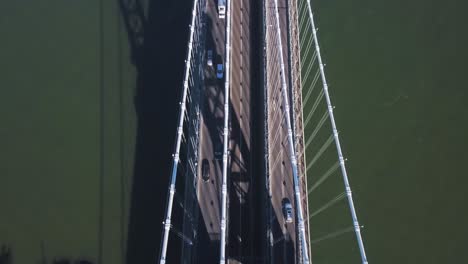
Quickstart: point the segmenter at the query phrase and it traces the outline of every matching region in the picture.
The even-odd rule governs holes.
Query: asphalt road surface
[[[215,263],[219,260],[221,205],[222,165],[223,138],[222,134],[224,114],[223,106],[224,98],[224,79],[217,79],[215,70],[217,64],[224,64],[225,46],[225,20],[218,18],[217,5],[214,1],[208,0],[205,9],[206,15],[205,19],[207,30],[205,42],[205,57],[203,61],[204,73],[204,83],[201,94],[201,114],[199,160],[197,186],[197,196],[200,210],[197,231],[198,237],[195,243],[196,249],[193,258],[193,263]],[[207,163],[209,168],[209,176],[208,181],[202,178],[202,163]],[[206,55],[208,50],[213,50],[212,66],[208,66]]]
[[[263,121],[257,110],[263,106],[261,75],[260,71],[262,60],[261,53],[260,14],[260,4],[253,0],[232,1],[231,10],[231,44],[230,117],[229,128],[230,132],[228,178],[228,215],[227,258],[230,263],[258,263],[269,259],[271,263],[295,263],[296,233],[295,221],[286,224],[282,211],[282,204],[288,199],[294,205],[293,182],[288,150],[287,131],[283,114],[278,57],[277,42],[274,28],[269,26],[267,36],[271,39],[267,51],[269,59],[268,69],[269,117],[269,142],[270,146],[269,165],[269,183],[272,197],[266,201],[268,206],[261,202],[261,196],[265,195],[262,181],[263,173],[259,164],[264,154],[261,146]],[[223,125],[224,79],[216,76],[216,65],[225,63],[225,19],[218,18],[217,1],[209,0],[206,6],[206,51],[213,50],[213,62],[211,66],[207,64],[206,55],[204,62],[204,84],[202,90],[199,165],[197,185],[197,197],[199,205],[197,235],[193,259],[193,263],[215,263],[219,260],[221,204]],[[280,1],[281,26],[285,60],[287,60],[287,16],[286,1]],[[266,234],[261,231],[269,218],[273,239],[270,251],[265,252],[263,248],[266,243]],[[267,25],[276,25],[272,0],[266,4]],[[203,179],[203,167],[209,165],[209,179]],[[265,206],[271,210],[264,210]]]
[[[257,59],[258,52],[252,52],[259,47],[261,38],[256,34],[258,26],[258,4],[251,0],[232,1],[231,10],[231,69],[230,92],[230,131],[228,177],[228,211],[227,258],[230,263],[257,263],[262,257],[260,247],[265,244],[259,243],[261,236],[259,225],[263,224],[264,217],[259,209],[259,204],[258,177],[262,177],[264,173],[254,173],[259,167],[254,165],[254,161],[262,149],[252,152],[252,145],[256,143],[253,134],[254,115],[252,113],[256,106],[262,106],[255,93],[260,90],[258,69],[261,61]],[[206,25],[207,29],[205,51],[213,50],[213,65],[209,67],[205,56],[204,65],[204,85],[202,93],[201,122],[200,132],[199,173],[197,185],[197,196],[200,210],[198,222],[197,239],[195,243],[196,251],[192,259],[194,263],[215,263],[219,260],[221,204],[223,128],[224,76],[220,80],[216,75],[216,65],[225,63],[225,19],[218,18],[217,1],[209,0],[206,6]],[[202,163],[209,164],[209,179],[205,180],[202,176]]]
[[[294,187],[287,134],[287,124],[284,116],[285,112],[283,97],[281,90],[281,84],[279,48],[277,37],[277,26],[274,0],[268,0],[266,11],[267,38],[269,42],[267,46],[267,75],[268,103],[269,107],[268,116],[269,144],[269,185],[271,193],[270,203],[271,205],[269,214],[271,233],[272,237],[270,241],[271,245],[269,254],[271,263],[296,263],[295,255],[296,249],[296,220],[294,216],[292,223],[286,223],[283,211],[283,204],[288,201],[293,205],[293,215],[296,214],[295,210]],[[278,0],[281,33],[281,37],[286,75],[288,77],[288,54],[287,7],[287,0]],[[289,78],[286,79],[288,87],[290,83]]]

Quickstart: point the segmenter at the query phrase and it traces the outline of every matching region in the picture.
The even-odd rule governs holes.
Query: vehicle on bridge
[[[222,79],[223,77],[224,68],[223,64],[217,64],[216,75],[218,79]]]
[[[293,220],[292,206],[290,200],[287,198],[286,197],[283,201],[283,212],[286,224],[287,223],[291,223]]]
[[[224,19],[226,15],[226,0],[218,0],[218,14],[220,19]]]
[[[207,51],[207,64],[208,66],[212,66],[213,64],[213,49],[212,51],[211,49]]]
[[[223,156],[223,145],[220,143],[216,145],[214,155],[216,160],[222,160]]]
[[[203,159],[202,164],[202,178],[205,182],[209,181],[210,175],[210,168],[209,163],[207,159]]]

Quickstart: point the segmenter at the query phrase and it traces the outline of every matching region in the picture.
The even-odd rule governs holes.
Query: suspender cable
[[[197,14],[197,10],[198,0],[194,0],[192,12],[192,16],[190,28],[190,34],[188,46],[188,51],[186,61],[183,87],[182,100],[180,103],[180,107],[178,123],[176,144],[174,148],[172,172],[171,177],[168,196],[166,211],[165,215],[165,219],[163,223],[164,227],[164,232],[163,239],[161,247],[160,256],[160,264],[164,264],[166,261],[167,245],[168,243],[169,233],[171,226],[171,220],[172,210],[175,188],[179,158],[179,153],[182,139],[184,118],[186,107],[186,102],[189,85],[189,79],[192,55],[193,43],[195,28],[195,21]]]
[[[226,17],[226,39],[225,54],[226,58],[225,67],[225,82],[224,105],[224,124],[223,137],[224,135],[223,144],[223,155],[222,188],[222,201],[221,228],[220,251],[220,264],[224,264],[226,260],[225,252],[226,250],[227,210],[227,179],[228,157],[229,128],[229,109],[230,87],[230,54],[231,42],[230,44],[231,37],[230,33],[231,29],[231,19],[230,15],[231,9],[231,0],[227,0]]]
[[[277,31],[277,39],[279,47],[279,55],[281,70],[281,76],[282,88],[283,99],[285,107],[285,116],[287,124],[288,134],[289,149],[294,183],[294,188],[296,203],[296,212],[298,221],[298,225],[300,240],[302,251],[303,264],[309,264],[309,257],[307,243],[307,237],[305,233],[305,228],[304,224],[302,207],[298,173],[297,162],[292,132],[288,94],[283,54],[283,49],[281,37],[281,32],[279,16],[278,0],[274,0]]]
[[[324,71],[324,66],[322,62],[318,40],[311,7],[310,0],[307,0],[308,11],[312,28],[313,36],[315,44],[315,47],[319,64],[320,72],[326,99],[329,115],[333,131],[333,135],[335,140],[337,150],[341,169],[345,187],[348,201],[353,221],[354,228],[358,244],[362,261],[363,264],[367,264],[368,263],[363,242],[360,230],[360,226],[358,221],[356,212],[354,206],[351,189],[347,175],[344,158],[342,152],[337,130],[335,120],[334,121],[333,108],[328,91],[328,87]]]

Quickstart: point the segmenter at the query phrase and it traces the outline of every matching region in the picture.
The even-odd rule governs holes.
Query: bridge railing
[[[223,140],[223,156],[222,179],[222,193],[221,223],[220,258],[220,264],[224,264],[226,261],[226,235],[228,232],[227,214],[228,206],[227,196],[228,198],[227,183],[228,166],[229,146],[229,116],[230,86],[230,77],[231,73],[230,71],[231,37],[231,0],[227,0],[226,17],[226,32],[225,55],[225,75],[224,108],[224,117]]]
[[[191,237],[187,223],[183,223],[183,232],[178,231],[172,223],[173,205],[176,198],[182,209],[183,219],[188,221],[192,218],[189,211],[191,207],[186,208],[185,202],[197,200],[190,196],[194,194],[187,191],[187,187],[181,192],[185,198],[183,203],[181,196],[176,194],[176,186],[184,186],[184,184],[176,181],[179,174],[185,174],[186,179],[195,177],[198,169],[198,143],[199,121],[200,115],[198,102],[202,76],[202,69],[200,68],[203,51],[202,35],[204,26],[202,7],[204,7],[205,0],[194,0],[192,9],[189,35],[189,39],[187,47],[187,56],[185,61],[184,74],[177,126],[176,133],[176,139],[172,156],[172,169],[170,177],[163,228],[163,233],[160,248],[159,263],[162,264],[166,263],[170,232],[171,230],[182,239],[182,244],[192,246],[194,234]],[[182,172],[177,171],[182,163]]]

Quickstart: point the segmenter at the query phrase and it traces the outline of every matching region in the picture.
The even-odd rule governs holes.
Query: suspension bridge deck
[[[165,263],[168,230],[172,230],[182,238],[182,259],[184,263],[297,263],[310,264],[310,259],[307,190],[302,117],[302,96],[300,50],[298,11],[296,0],[266,0],[261,3],[251,0],[227,1],[226,16],[221,18],[218,13],[218,3],[214,0],[195,0],[187,60],[178,136],[174,157],[174,169],[170,188],[164,239],[160,264]],[[323,85],[323,89],[336,143],[355,229],[362,253],[363,249],[359,234],[359,226],[355,214],[338,139],[315,32],[313,28],[314,39]],[[184,230],[180,234],[171,224],[172,201],[175,191],[176,172],[180,163],[186,176],[183,210],[184,220]],[[187,155],[187,161],[179,162],[181,135],[189,146],[181,151]],[[309,16],[302,15],[301,22],[306,16],[315,29],[308,1]],[[286,204],[293,210],[285,213]],[[365,253],[361,254],[366,264]],[[318,96],[316,102],[323,98]]]
[[[252,125],[253,121],[252,110],[253,105],[257,99],[252,97],[252,89],[259,86],[252,83],[257,80],[259,65],[252,65],[253,58],[252,45],[255,37],[252,33],[255,29],[258,10],[251,10],[254,5],[252,0],[233,1],[232,6],[231,56],[230,101],[229,149],[230,151],[228,172],[229,200],[228,213],[231,217],[228,223],[228,243],[227,258],[230,263],[244,263],[260,258],[259,243],[252,242],[261,237],[260,229],[255,227],[262,222],[254,222],[258,216],[258,203],[254,196],[254,175],[253,171],[256,167],[251,164],[255,154],[251,151],[252,141]],[[223,132],[223,124],[224,114],[223,103],[225,99],[224,86],[225,72],[222,78],[217,77],[216,69],[218,64],[225,64],[226,60],[225,56],[226,20],[219,18],[216,1],[207,0],[204,12],[206,33],[204,44],[205,55],[209,49],[213,52],[212,61],[212,66],[208,66],[206,54],[202,60],[204,79],[201,90],[200,113],[200,134],[198,168],[198,176],[196,182],[196,195],[199,206],[193,210],[199,210],[196,229],[197,237],[192,254],[184,257],[196,263],[216,263],[219,259],[219,254],[221,207]],[[203,166],[209,167],[209,180],[203,180]]]

